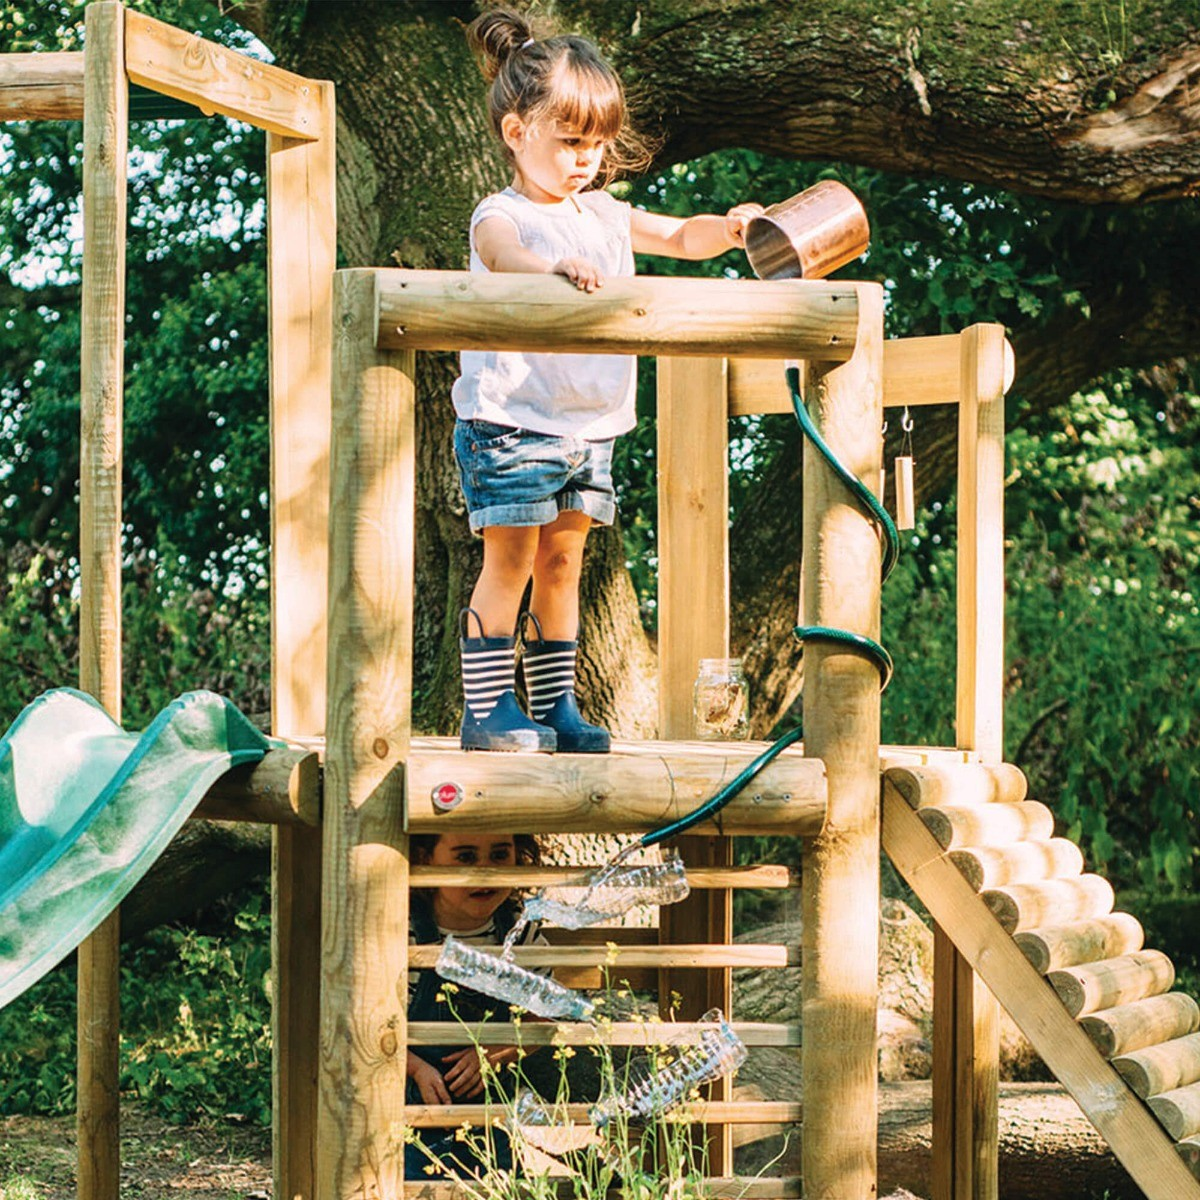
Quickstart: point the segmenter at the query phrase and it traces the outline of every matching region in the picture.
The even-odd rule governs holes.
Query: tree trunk
[[[558,23],[597,39],[629,83],[643,123],[661,135],[659,166],[731,145],[800,158],[831,159],[913,174],[941,173],[1063,200],[1128,204],[1191,195],[1200,182],[1200,47],[1188,0],[1165,0],[1097,22],[1094,11],[1046,4],[1029,18],[1010,8],[922,11],[841,0],[816,10],[795,0],[558,0]],[[234,12],[271,47],[282,65],[337,83],[339,115],[339,236],[345,264],[462,268],[468,215],[479,197],[507,181],[507,172],[484,115],[484,86],[461,31],[478,9],[466,0],[295,4],[255,0]],[[1150,271],[1147,245],[1110,221],[1071,250],[1091,314],[1074,307],[1048,328],[1013,330],[1024,402],[1045,406],[1112,366],[1151,363],[1200,349],[1200,319],[1190,303],[1197,219],[1193,206],[1181,206],[1177,219],[1157,227]],[[478,549],[467,532],[451,451],[453,361],[424,355],[420,373],[415,718],[420,730],[449,731],[459,711],[456,622],[478,566]],[[798,659],[789,638],[796,612],[800,457],[790,434],[789,447],[740,518],[733,537],[734,646],[747,660],[760,735],[787,711],[800,689]],[[594,536],[585,585],[582,676],[586,707],[619,734],[643,736],[653,729],[653,654],[638,617],[616,535]],[[941,495],[954,471],[954,414],[924,410],[916,434],[923,496]]]

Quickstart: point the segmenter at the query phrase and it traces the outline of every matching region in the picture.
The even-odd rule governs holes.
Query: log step
[[[1094,963],[1051,972],[1047,977],[1072,1017],[1078,1017],[1169,992],[1175,981],[1175,969],[1168,956],[1158,950],[1144,950],[1135,953]]]
[[[1002,846],[977,846],[951,851],[950,856],[959,870],[976,891],[1021,883],[1082,875],[1084,863],[1082,852],[1076,844],[1063,838],[1017,842]]]
[[[1074,879],[1054,879],[987,890],[981,893],[981,898],[1006,931],[1011,934],[1052,924],[1067,924],[1106,915],[1112,911],[1115,899],[1112,887],[1102,876],[1087,874]]]
[[[1200,1082],[1149,1097],[1147,1103],[1152,1111],[1175,1141],[1200,1135]]]
[[[886,772],[886,778],[914,809],[935,806],[965,806],[990,802],[1018,803],[1026,799],[1027,781],[1020,769],[1011,764],[964,763],[960,764],[931,764],[893,767]]]
[[[1113,958],[1141,950],[1144,944],[1144,932],[1140,923],[1131,915],[1124,913],[1111,913],[1104,916],[1072,924],[1048,926],[1017,932],[1015,941],[1034,968],[1043,975],[1055,970]]]
[[[1200,1181],[1200,1137],[1185,1139],[1178,1143],[1177,1150],[1185,1163],[1196,1178]]]
[[[1200,1082],[1200,1033],[1179,1038],[1113,1058],[1113,1066],[1141,1099]]]
[[[1192,997],[1179,991],[1163,994],[1081,1017],[1079,1024],[1102,1055],[1110,1059],[1186,1036],[1200,1030],[1200,1007]]]
[[[953,805],[919,808],[917,813],[943,850],[954,850],[966,847],[997,846],[1024,840],[1047,840],[1053,836],[1054,820],[1052,812],[1037,800],[1011,804]]]

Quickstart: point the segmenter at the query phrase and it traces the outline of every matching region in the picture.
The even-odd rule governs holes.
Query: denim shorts
[[[553,522],[562,510],[582,511],[600,524],[612,524],[616,509],[611,467],[614,439],[593,440],[543,433],[476,420],[459,420],[455,425],[454,446],[472,531],[477,533],[487,526],[541,526]]]

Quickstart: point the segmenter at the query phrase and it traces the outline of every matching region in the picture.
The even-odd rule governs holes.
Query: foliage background
[[[1025,407],[1019,373],[1009,401],[1006,748],[1087,855],[1121,887],[1187,893],[1197,888],[1197,768],[1200,734],[1200,385],[1193,362],[1169,361],[1152,370],[1103,376],[1040,416]],[[268,564],[265,250],[261,134],[218,120],[132,127],[126,405],[126,698],[128,723],[140,726],[180,690],[211,686],[258,715],[267,710]],[[11,123],[0,137],[0,688],[5,723],[43,688],[74,682],[77,629],[79,126]],[[1086,306],[1069,269],[1097,222],[1132,255],[1148,222],[1172,220],[1172,204],[1132,211],[1059,205],[957,182],[773,160],[748,151],[724,151],[625,187],[632,202],[679,214],[784,198],[827,174],[845,180],[868,202],[874,246],[844,274],[885,283],[891,336],[948,332],[980,319],[1025,327]],[[266,925],[260,889],[251,887],[216,914],[153,933],[126,958],[124,1081],[175,1119],[237,1111],[265,1121],[269,1106]],[[953,742],[954,507],[951,497],[920,488],[921,516],[885,594],[884,634],[899,669],[883,703],[886,742]],[[71,973],[61,971],[0,1014],[0,1112],[58,1111],[73,1104]],[[643,370],[640,428],[620,444],[619,473],[626,549],[648,627],[654,627],[653,371]],[[781,417],[735,422],[731,492],[735,518],[775,454],[796,453],[795,429]],[[0,3],[0,50],[62,47],[80,6],[66,0],[31,9]],[[188,4],[186,20],[219,40],[246,46],[247,36],[204,4]],[[744,273],[740,257],[678,268]]]

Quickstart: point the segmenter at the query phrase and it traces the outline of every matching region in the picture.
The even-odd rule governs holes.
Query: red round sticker
[[[435,808],[440,811],[449,811],[458,805],[463,800],[463,791],[460,785],[450,782],[446,782],[435,786],[432,791],[432,801]]]

